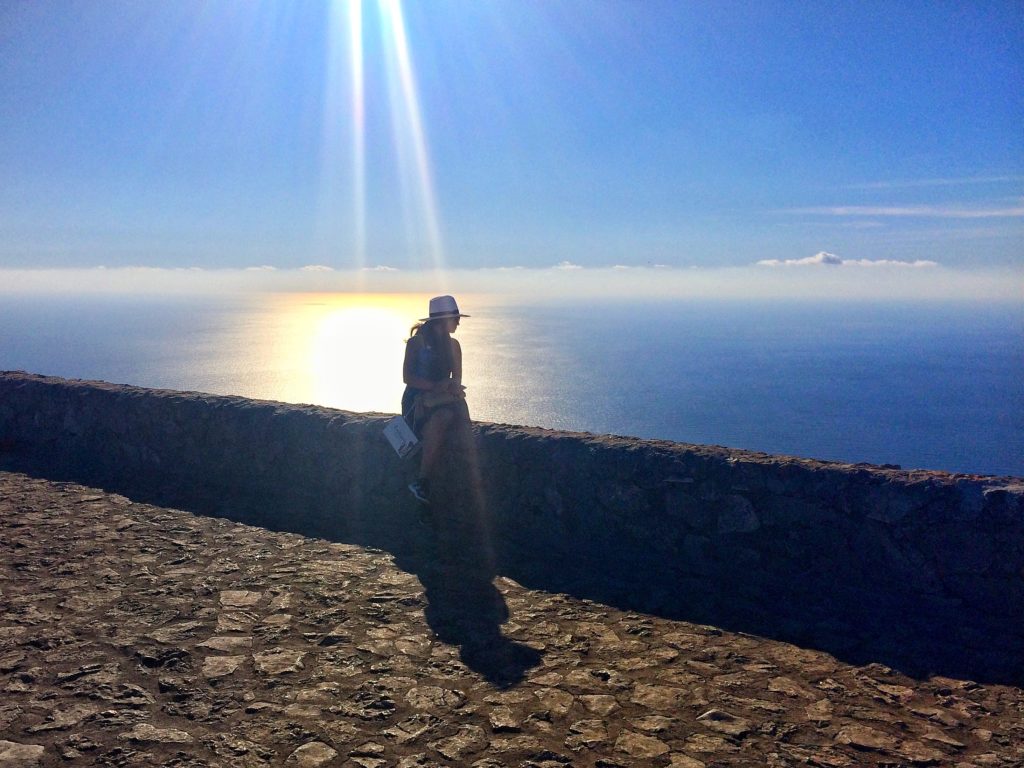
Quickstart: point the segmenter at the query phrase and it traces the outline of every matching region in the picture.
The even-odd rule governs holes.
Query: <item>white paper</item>
[[[402,416],[399,415],[388,421],[384,428],[383,433],[386,438],[400,458],[404,458],[414,451],[418,446],[418,440]]]

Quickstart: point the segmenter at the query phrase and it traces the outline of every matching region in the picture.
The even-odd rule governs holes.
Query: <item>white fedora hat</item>
[[[436,319],[456,317],[469,317],[469,315],[462,314],[459,310],[456,301],[453,296],[447,295],[430,298],[429,305],[429,317],[420,319],[426,321]]]

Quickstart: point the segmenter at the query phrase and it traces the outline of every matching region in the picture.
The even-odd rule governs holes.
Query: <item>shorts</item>
[[[406,422],[418,438],[422,438],[422,429],[434,414],[444,409],[448,409],[454,412],[457,418],[462,417],[465,421],[469,420],[468,410],[464,399],[448,395],[424,391],[407,387],[402,399],[402,415]]]

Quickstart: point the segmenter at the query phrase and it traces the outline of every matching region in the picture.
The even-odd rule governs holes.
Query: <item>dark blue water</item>
[[[704,302],[621,302],[538,306],[477,299],[473,318],[460,329],[475,419],[712,444],[800,456],[992,474],[1024,475],[1024,307],[1018,305],[938,304],[843,304]],[[19,369],[54,375],[298,401],[311,399],[292,387],[301,355],[285,355],[274,310],[257,299],[0,297],[0,369]],[[391,361],[367,366],[362,376],[380,376],[382,399],[376,410],[396,412],[400,375]]]
[[[713,444],[801,456],[983,473],[1024,475],[1024,322],[1021,307],[962,305],[876,305],[741,304],[707,302],[698,306],[667,303],[535,310],[525,323],[538,351],[538,365],[550,354],[554,381],[549,402],[533,405],[545,421],[560,427]]]

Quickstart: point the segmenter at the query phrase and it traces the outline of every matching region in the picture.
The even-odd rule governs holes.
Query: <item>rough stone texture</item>
[[[0,740],[0,768],[35,768],[40,765],[46,748],[39,745],[32,745]]]
[[[205,659],[202,670],[202,674],[208,678],[217,678],[232,674],[245,662],[246,657],[242,656],[212,656]]]
[[[190,743],[194,740],[186,731],[170,728],[158,728],[148,723],[138,723],[132,731],[121,735],[119,739],[146,743],[151,742],[167,744]]]
[[[482,768],[513,766],[677,766],[1019,766],[1024,764],[1024,689],[937,676],[916,680],[879,664],[849,665],[826,653],[756,636],[624,610],[565,595],[531,590],[507,578],[494,578],[490,622],[481,621],[481,602],[466,603],[470,570],[423,532],[430,566],[411,573],[382,551],[288,534],[153,506],[76,484],[0,471],[0,767],[13,766],[316,766],[476,766]],[[292,621],[284,627],[263,621],[281,606],[265,599],[252,606],[251,630],[218,635],[225,590],[288,596]],[[230,675],[208,676],[210,659],[234,661],[244,659]],[[281,661],[281,674],[259,673],[256,657]],[[210,643],[210,638],[238,637],[239,644]]]
[[[291,754],[286,761],[286,765],[296,765],[300,768],[318,768],[329,763],[339,754],[328,745],[321,742],[310,742],[300,747]]]
[[[435,486],[441,514],[471,524],[473,533],[444,532],[449,548],[475,551],[482,542],[488,567],[523,584],[650,614],[754,633],[828,651],[851,663],[879,662],[914,675],[939,674],[988,682],[1024,684],[1024,481],[813,461],[718,448],[478,423],[453,449]],[[0,373],[0,467],[87,483],[156,504],[386,550],[400,559],[418,557],[422,529],[405,487],[407,471],[380,435],[385,417],[307,406],[57,379],[21,373]],[[241,585],[214,596],[224,610],[205,636],[291,631],[299,620],[284,591],[274,594],[258,585]],[[153,641],[169,647],[194,639],[196,627],[182,622],[154,630]],[[409,639],[382,635],[364,639],[365,648],[403,650]],[[386,607],[400,585],[382,585],[375,604]],[[65,609],[86,609],[89,597],[68,594]],[[321,640],[326,647],[347,642],[342,628]],[[486,592],[484,580],[471,584],[477,598]],[[587,635],[581,646],[601,640]]]

